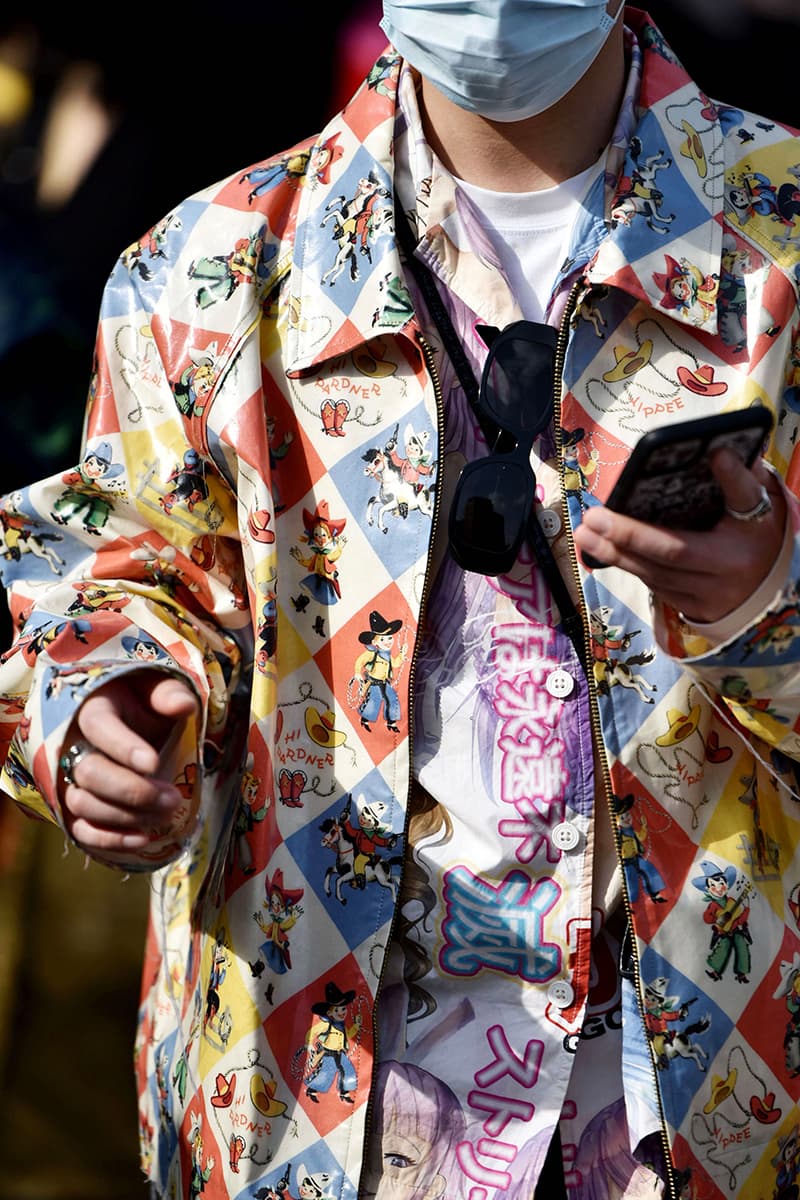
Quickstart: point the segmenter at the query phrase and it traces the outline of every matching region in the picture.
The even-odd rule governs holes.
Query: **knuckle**
[[[686,554],[686,547],[684,543],[668,537],[664,542],[661,552],[661,559],[668,567],[675,567],[681,564],[685,560]]]
[[[108,707],[107,698],[98,692],[83,700],[78,715],[78,725],[82,733],[87,739],[92,740],[92,735],[99,735],[104,725],[108,720]]]
[[[136,812],[150,811],[161,814],[170,812],[170,805],[162,796],[161,790],[157,781],[128,772],[126,778],[128,784],[125,794],[126,800]]]
[[[117,849],[119,845],[119,835],[96,826],[84,818],[80,818],[74,822],[70,831],[71,835],[79,846],[89,852],[100,852]]]
[[[88,817],[92,797],[77,783],[67,787],[64,797],[64,807],[74,820],[80,820]]]

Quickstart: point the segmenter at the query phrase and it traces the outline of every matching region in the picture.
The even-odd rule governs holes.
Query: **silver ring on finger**
[[[98,752],[97,747],[85,739],[76,739],[64,752],[59,759],[59,765],[66,783],[76,786],[80,786],[75,779],[74,773],[79,762],[90,754]]]
[[[747,522],[754,521],[761,521],[772,512],[773,507],[771,498],[765,486],[762,485],[760,495],[756,504],[749,509],[744,511],[736,510],[726,506],[726,511],[729,516],[739,521]]]

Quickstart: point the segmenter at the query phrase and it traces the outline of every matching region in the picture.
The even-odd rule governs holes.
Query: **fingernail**
[[[592,514],[586,523],[586,527],[597,534],[604,535],[610,531],[611,524],[610,519],[606,511],[601,508],[593,508],[588,511]]]
[[[176,803],[182,800],[180,793],[175,788],[166,787],[158,791],[157,798],[157,804],[163,808],[172,809]]]
[[[148,844],[150,839],[148,834],[142,833],[130,833],[122,835],[121,840],[121,844],[124,849],[140,848]]]
[[[139,772],[147,773],[153,769],[154,763],[154,757],[153,752],[142,748],[137,748],[132,751],[131,756],[131,765]]]

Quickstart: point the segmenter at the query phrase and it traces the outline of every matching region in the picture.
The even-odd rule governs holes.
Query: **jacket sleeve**
[[[724,719],[763,740],[772,751],[795,760],[800,759],[800,569],[800,502],[786,490],[788,518],[794,541],[788,568],[781,586],[769,603],[747,626],[719,644],[714,644],[685,625],[678,613],[663,604],[655,604],[655,627],[659,642],[713,699]]]
[[[234,697],[253,649],[238,526],[235,481],[225,463],[216,463],[206,441],[206,416],[259,311],[252,288],[236,288],[225,275],[213,323],[201,304],[191,270],[198,258],[194,243],[215,245],[241,236],[210,222],[199,204],[172,222],[178,231],[191,222],[195,231],[145,269],[126,251],[112,273],[103,296],[80,462],[0,500],[0,575],[8,595],[16,639],[0,658],[0,736],[5,763],[0,786],[33,816],[63,823],[54,787],[65,734],[78,706],[96,689],[128,671],[169,671],[188,681],[202,702],[199,725],[185,730],[174,746],[173,778],[193,809],[200,805],[198,746],[207,755],[227,744]],[[149,869],[173,858],[182,850],[164,831],[155,831],[149,850],[135,861],[106,860],[127,869]],[[206,275],[212,275],[215,263],[208,257]]]

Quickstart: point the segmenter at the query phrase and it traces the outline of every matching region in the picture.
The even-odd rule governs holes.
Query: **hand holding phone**
[[[690,622],[711,623],[734,611],[755,594],[778,560],[786,537],[787,507],[782,484],[759,455],[772,418],[759,407],[725,418],[727,432],[719,443],[720,423],[707,427],[696,423],[669,427],[663,463],[646,455],[646,470],[634,463],[626,478],[646,481],[647,504],[634,503],[635,492],[626,484],[615,490],[616,511],[607,504],[588,505],[574,534],[576,548],[586,566],[612,566],[638,577],[656,601],[684,614]],[[664,466],[669,477],[676,471],[687,478],[686,495],[675,489],[671,504],[657,502],[666,493],[655,484]],[[716,485],[711,489],[712,503],[706,507],[706,491],[699,489],[702,506],[694,498],[694,473],[698,468],[697,454],[706,463]],[[749,424],[757,426],[742,453],[737,449],[739,433]],[[727,510],[741,514],[757,513],[757,519],[718,519]],[[686,436],[700,433],[700,442],[686,442]],[[668,507],[674,523],[671,528],[665,522]],[[674,453],[676,437],[681,442],[681,453]]]
[[[721,489],[711,470],[710,457],[714,450],[725,447],[734,451],[749,469],[762,450],[773,423],[772,413],[761,404],[750,407],[669,425],[647,432],[636,444],[606,503],[607,507],[639,520],[672,528],[695,530],[710,530],[725,513],[725,503]]]
[[[644,434],[636,444],[605,504],[607,508],[647,523],[673,529],[700,531],[712,529],[725,513],[725,501],[722,491],[711,469],[711,455],[716,449],[725,447],[733,451],[749,469],[763,449],[773,423],[772,413],[761,404],[750,407],[659,427]],[[583,562],[593,569],[607,565],[582,550]]]

